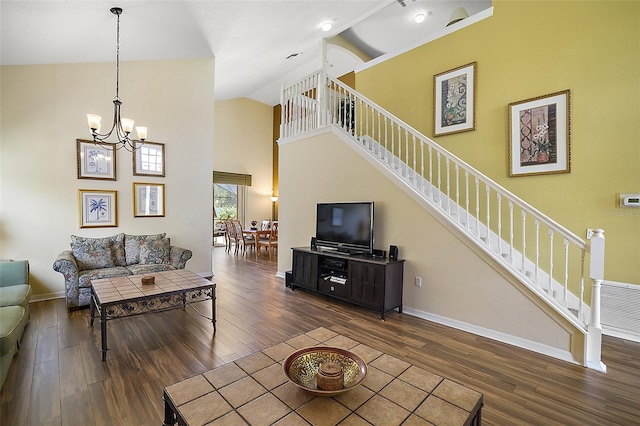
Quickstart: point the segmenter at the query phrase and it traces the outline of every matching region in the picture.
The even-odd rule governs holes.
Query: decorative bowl
[[[296,386],[315,395],[329,397],[338,395],[346,392],[356,387],[362,383],[367,375],[367,365],[359,356],[347,350],[333,347],[317,346],[300,349],[288,356],[285,360],[283,366],[285,376]],[[342,369],[344,376],[344,387],[336,390],[323,390],[318,388],[317,383],[317,375],[320,364],[325,362],[333,362],[338,364]]]

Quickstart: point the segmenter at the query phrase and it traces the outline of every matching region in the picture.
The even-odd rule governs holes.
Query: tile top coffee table
[[[216,315],[215,294],[216,284],[209,279],[213,275],[202,273],[198,274],[184,269],[175,270],[142,275],[133,275],[117,277],[96,279],[91,279],[90,325],[93,326],[96,311],[99,315],[101,324],[101,344],[102,360],[106,361],[107,343],[107,331],[106,324],[109,320],[153,312],[159,312],[189,306],[197,302],[212,300],[212,317],[207,317],[196,310],[198,314],[208,319],[212,322],[215,334],[215,321]],[[142,276],[154,276],[154,284],[142,284]]]
[[[482,394],[452,381],[372,348],[325,328],[319,328],[309,332],[164,388],[165,412],[164,425],[251,425],[334,425],[338,424],[363,425],[481,425]],[[299,349],[317,345],[338,347],[358,354],[368,364],[368,375],[362,385],[341,395],[329,398],[313,395],[289,382],[284,374],[282,364],[289,355]]]

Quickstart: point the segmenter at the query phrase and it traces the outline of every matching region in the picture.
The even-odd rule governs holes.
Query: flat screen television
[[[318,246],[332,248],[345,253],[372,253],[374,241],[374,202],[353,202],[317,203],[316,228],[316,242]]]

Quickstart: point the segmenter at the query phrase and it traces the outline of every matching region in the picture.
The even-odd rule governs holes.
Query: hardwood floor
[[[391,312],[383,323],[377,313],[299,290],[291,292],[276,275],[276,258],[228,255],[223,248],[215,248],[214,260],[217,288],[217,334],[213,336],[211,324],[190,309],[141,316],[109,322],[109,350],[106,362],[100,362],[100,327],[89,328],[89,309],[67,312],[63,300],[31,303],[32,317],[22,341],[22,349],[14,359],[9,375],[0,393],[0,425],[161,425],[163,416],[162,391],[163,387],[282,341],[292,336],[323,326],[484,393],[483,424],[495,425],[640,425],[640,344],[609,337],[604,337],[603,360],[608,365],[608,374],[600,373],[403,314]],[[210,306],[203,302],[199,309],[210,314]]]

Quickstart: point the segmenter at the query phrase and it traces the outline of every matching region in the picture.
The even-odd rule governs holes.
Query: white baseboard
[[[61,292],[32,295],[30,299],[30,303],[32,302],[36,302],[50,300],[56,299],[65,298],[66,296],[64,291]]]
[[[563,350],[550,346],[486,328],[430,313],[403,306],[403,313],[404,313],[450,327],[494,340],[548,356],[574,364],[582,365],[582,363],[577,361],[571,352]]]

